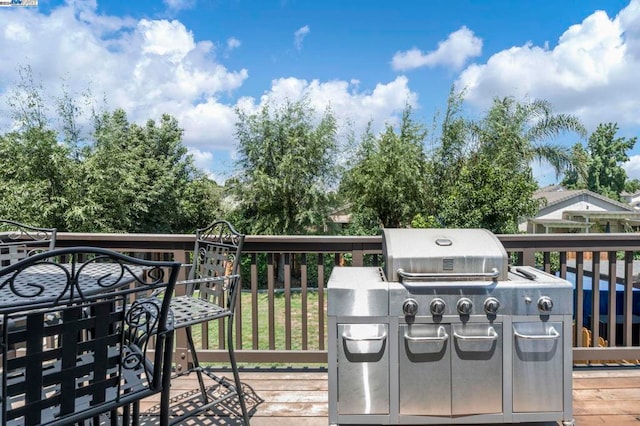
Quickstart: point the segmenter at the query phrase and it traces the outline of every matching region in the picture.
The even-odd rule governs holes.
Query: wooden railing
[[[242,270],[243,294],[239,301],[236,317],[235,337],[238,361],[250,363],[326,363],[326,284],[333,265],[361,266],[381,264],[382,237],[290,236],[246,236]],[[633,272],[634,254],[640,251],[639,234],[539,234],[535,235],[498,235],[515,264],[536,266],[553,273],[557,269],[561,277],[575,277],[576,287],[575,323],[580,325],[574,335],[574,361],[579,362],[596,362],[610,360],[625,360],[636,364],[640,357],[640,316],[633,315],[635,277]],[[57,246],[92,245],[154,257],[171,258],[186,262],[193,245],[193,235],[131,234],[96,234],[58,233]],[[223,362],[226,358],[223,330],[212,327],[201,331],[200,338],[203,348],[199,353],[202,362]],[[601,293],[584,288],[589,279],[593,284],[605,280],[608,291],[607,313],[602,316],[599,309],[591,309],[591,316],[583,310],[585,299],[594,307],[601,306]],[[175,361],[179,367],[188,361],[184,336],[178,335]],[[618,296],[622,298],[622,310],[616,302]]]

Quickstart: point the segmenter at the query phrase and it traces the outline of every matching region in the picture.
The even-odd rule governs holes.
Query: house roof
[[[584,195],[596,198],[619,207],[622,211],[634,211],[633,207],[627,204],[614,200],[610,198],[586,189],[573,190],[569,190],[557,185],[543,188],[537,191],[533,195],[533,199],[539,199],[546,198],[547,204],[543,207],[549,207],[569,199]]]

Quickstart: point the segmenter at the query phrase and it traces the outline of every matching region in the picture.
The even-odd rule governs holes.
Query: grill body
[[[571,346],[573,303],[572,285],[566,281],[529,267],[508,268],[504,249],[494,235],[482,230],[387,230],[383,234],[385,269],[374,267],[335,267],[328,283],[329,420],[330,424],[458,424],[557,421],[572,425],[572,359]]]

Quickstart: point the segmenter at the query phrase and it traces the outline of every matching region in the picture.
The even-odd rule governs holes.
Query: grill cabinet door
[[[451,416],[451,395],[450,324],[401,324],[399,328],[399,379],[400,403],[399,409],[401,415],[418,415]]]
[[[338,324],[338,413],[342,415],[349,414],[389,414],[389,362],[387,338],[388,324]]]
[[[513,411],[518,413],[533,412],[558,412],[563,410],[563,338],[562,334],[563,326],[561,322],[552,322],[548,323],[538,321],[532,322],[514,323],[513,382]]]
[[[454,416],[461,415],[502,413],[503,409],[503,357],[502,353],[503,343],[502,324],[473,323],[453,324],[452,373],[452,412]]]

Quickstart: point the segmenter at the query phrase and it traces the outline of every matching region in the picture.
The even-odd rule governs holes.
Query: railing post
[[[575,289],[576,297],[576,312],[574,313],[575,321],[575,346],[580,347],[584,346],[583,345],[582,331],[584,319],[583,304],[584,298],[583,286],[584,276],[584,259],[583,252],[576,252],[576,285]]]
[[[364,253],[362,247],[356,248],[354,246],[352,253],[352,266],[361,267],[364,265]]]
[[[523,266],[535,266],[535,250],[531,249],[526,249],[522,251],[522,260]]]
[[[178,330],[175,334],[175,341],[176,343],[173,358],[173,362],[177,372],[185,371],[188,367],[189,357],[187,346],[186,332],[183,330]],[[183,264],[183,265],[188,263],[188,255],[186,251],[182,250],[183,251],[174,251],[173,254],[174,260]],[[176,287],[175,293],[177,296],[185,294],[185,287],[180,285]],[[186,268],[182,268],[179,279],[181,280],[186,279]]]
[[[624,265],[624,302],[623,337],[623,346],[633,346],[633,340],[632,328],[633,318],[633,293],[633,251],[625,251],[624,260],[625,264]]]
[[[617,322],[616,289],[617,280],[616,253],[615,251],[608,251],[608,261],[609,269],[608,273],[609,277],[608,312],[609,319],[608,324],[608,334],[609,346],[612,347],[617,346],[616,327]]]

